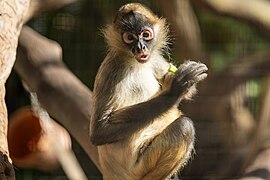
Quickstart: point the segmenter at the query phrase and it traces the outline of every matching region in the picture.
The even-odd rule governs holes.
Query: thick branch
[[[30,0],[0,0],[0,179],[14,179],[15,177],[13,168],[10,162],[12,161],[8,157],[7,129],[8,122],[7,117],[7,111],[5,103],[5,83],[10,73],[15,60],[17,44],[18,42],[18,38],[23,22],[23,18],[27,11],[29,7]]]
[[[15,60],[16,51],[18,39],[19,34],[23,23],[22,19],[24,16],[29,6],[29,0],[22,0],[19,2],[16,0],[1,0],[0,3],[0,152],[3,152],[4,154],[8,154],[7,139],[6,141],[7,135],[7,112],[4,98],[5,94],[5,89],[4,85],[10,73]],[[2,161],[0,158],[0,165]]]
[[[267,37],[270,38],[270,20],[269,16],[270,8],[270,1],[266,0],[199,0],[201,1],[196,0],[192,0],[193,4],[198,6],[203,7],[216,13],[229,16],[243,20],[254,25],[253,27],[257,28],[260,31]]]
[[[88,134],[88,130],[92,101],[91,97],[92,95],[88,88],[67,69],[61,60],[62,54],[61,48],[57,43],[42,36],[28,27],[23,27],[19,40],[17,60],[15,64],[15,69],[23,80],[28,86],[30,90],[36,92],[41,103],[52,116],[68,129],[69,132],[73,135],[96,165],[99,167],[97,150],[95,146],[91,144]]]

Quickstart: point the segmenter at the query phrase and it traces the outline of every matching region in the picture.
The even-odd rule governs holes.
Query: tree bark
[[[7,111],[5,103],[5,84],[13,66],[15,60],[17,44],[18,42],[18,37],[23,23],[23,19],[29,7],[30,0],[1,0],[0,3],[0,156],[5,156],[0,158],[0,171],[1,176],[6,176],[6,178],[10,179],[14,178],[14,173],[12,167],[8,167],[8,163],[4,160],[8,157],[7,133]]]
[[[24,15],[28,8],[29,4],[29,0],[2,0],[0,3],[0,128],[0,150],[6,154],[8,154],[8,150],[6,138],[7,130],[7,112],[4,99],[5,93],[5,83],[10,73],[15,60],[18,37],[23,23],[23,19]]]

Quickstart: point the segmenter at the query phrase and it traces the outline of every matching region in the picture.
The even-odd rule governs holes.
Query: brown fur
[[[126,49],[120,34],[114,24],[108,26],[104,31],[104,35],[109,47],[108,53],[97,74],[94,87],[94,103],[93,114],[90,126],[90,134],[92,142],[98,146],[99,158],[104,179],[116,180],[165,179],[177,172],[185,163],[189,158],[193,148],[194,136],[194,129],[192,123],[188,118],[182,117],[182,113],[177,107],[179,102],[183,99],[185,95],[193,92],[192,89],[196,83],[205,78],[204,70],[194,74],[195,70],[202,68],[201,64],[193,62],[188,62],[184,68],[175,75],[168,73],[169,63],[163,58],[162,53],[163,49],[167,47],[167,40],[168,29],[165,20],[157,17],[148,8],[136,3],[132,3],[121,7],[117,16],[116,21],[124,14],[132,10],[140,13],[144,15],[152,22],[155,29],[155,42],[149,62],[142,64],[137,62],[130,52]],[[187,87],[182,85],[187,83]]]

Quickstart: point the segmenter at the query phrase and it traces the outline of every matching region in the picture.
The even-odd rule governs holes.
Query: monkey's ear
[[[120,7],[117,13],[113,22],[114,23],[116,23],[119,18],[123,16],[123,10],[125,6],[126,5],[124,5]]]
[[[117,21],[120,15],[120,11],[119,13],[120,10],[119,10],[116,15],[113,22],[115,24]]]

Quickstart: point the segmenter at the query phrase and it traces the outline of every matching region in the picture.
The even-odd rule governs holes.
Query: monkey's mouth
[[[135,57],[138,62],[143,63],[147,62],[149,59],[149,54],[147,53],[139,53],[141,54],[137,54]]]

